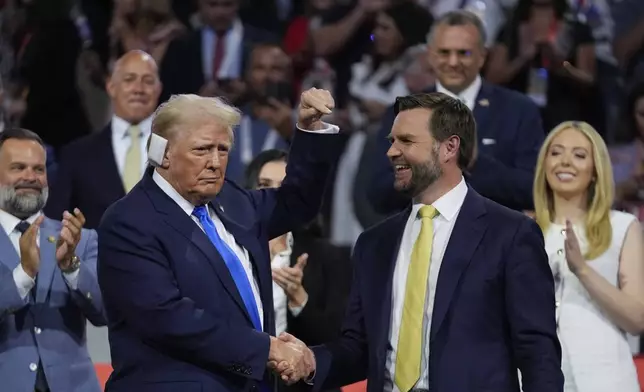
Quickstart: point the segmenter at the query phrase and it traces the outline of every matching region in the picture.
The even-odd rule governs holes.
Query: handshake
[[[271,337],[270,349],[267,367],[280,376],[283,382],[290,385],[302,380],[308,381],[314,373],[316,367],[315,358],[312,351],[301,341],[288,333],[283,333],[277,338]]]

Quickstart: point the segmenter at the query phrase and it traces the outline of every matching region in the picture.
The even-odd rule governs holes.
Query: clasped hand
[[[283,333],[277,338],[271,338],[271,343],[269,357],[268,368],[274,371],[286,384],[291,385],[301,380],[307,380],[315,370],[315,358],[312,352],[302,341],[287,333]]]

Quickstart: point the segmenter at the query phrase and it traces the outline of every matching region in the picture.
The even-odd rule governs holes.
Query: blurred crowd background
[[[337,335],[350,282],[350,251],[359,233],[399,209],[403,202],[390,193],[385,153],[395,97],[423,91],[442,91],[465,101],[477,118],[481,163],[473,167],[470,184],[480,193],[508,207],[531,213],[532,185],[538,149],[549,131],[563,121],[584,121],[595,127],[609,147],[616,192],[615,207],[644,219],[644,0],[0,0],[0,128],[19,126],[35,131],[48,146],[49,201],[44,212],[58,220],[64,211],[78,206],[86,216],[88,228],[96,228],[105,209],[131,188],[125,179],[142,175],[145,162],[135,169],[125,166],[126,152],[135,142],[143,153],[154,109],[173,94],[187,93],[224,97],[244,111],[228,166],[227,177],[251,188],[279,186],[284,174],[284,161],[295,126],[295,110],[301,91],[311,87],[328,89],[336,99],[337,108],[327,121],[341,126],[345,147],[327,191],[320,217],[309,226],[270,245],[286,264],[306,252],[303,286],[275,298],[279,322],[309,344],[323,343]],[[469,11],[481,19],[483,32],[457,15],[444,23],[464,27],[462,32],[428,37],[432,23],[458,8]],[[305,319],[287,312],[282,304],[302,294],[305,289],[323,311]],[[118,58],[136,48],[150,54],[159,66],[155,68],[145,61],[128,61],[119,80],[106,83]],[[105,329],[89,327],[90,353],[95,362],[110,363]],[[630,336],[633,354],[641,352],[640,337]],[[498,92],[501,87],[515,91],[516,100]]]

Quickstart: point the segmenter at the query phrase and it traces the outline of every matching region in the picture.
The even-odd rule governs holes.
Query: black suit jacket
[[[164,102],[173,94],[197,93],[205,83],[205,77],[203,72],[202,53],[202,30],[198,29],[184,36],[179,37],[170,43],[160,66],[160,75],[163,85],[163,89],[159,102]],[[248,58],[253,46],[258,43],[267,42],[277,42],[277,37],[270,33],[248,25],[244,25],[242,64],[242,70],[245,70]]]
[[[74,208],[79,208],[87,219],[85,227],[93,229],[97,227],[104,212],[110,205],[125,195],[125,190],[116,163],[111,138],[112,132],[110,123],[101,132],[89,135],[71,143],[62,150],[59,156],[57,179],[52,185],[49,199],[45,208],[46,215],[52,217],[61,217],[64,210],[70,211]]]

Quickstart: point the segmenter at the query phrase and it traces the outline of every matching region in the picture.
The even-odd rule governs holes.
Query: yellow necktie
[[[432,219],[439,213],[432,205],[420,207],[419,214],[421,221],[421,229],[413,249],[407,276],[404,302],[397,349],[394,382],[402,392],[407,392],[412,389],[420,377],[421,363],[423,318],[425,313],[425,301],[427,289],[433,238],[433,224]]]
[[[123,175],[123,183],[126,193],[132,189],[141,178],[141,145],[140,147],[141,132],[138,125],[133,125],[128,128],[128,133],[131,140],[131,143],[126,153]]]

